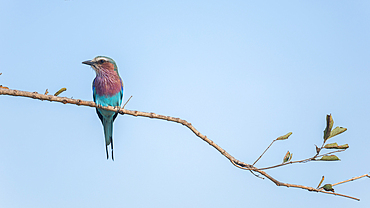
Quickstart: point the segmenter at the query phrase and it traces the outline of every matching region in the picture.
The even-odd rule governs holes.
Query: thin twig
[[[123,106],[122,108],[125,108],[126,104],[129,102],[132,97],[131,95],[130,97]]]
[[[319,155],[314,158],[314,159],[320,157],[335,153],[340,152],[347,150],[348,149],[341,149],[334,151]]]
[[[347,149],[342,149],[334,151],[319,155],[316,155],[310,158],[305,159],[297,161],[292,161],[272,166],[263,168],[258,168],[261,170],[265,170],[274,168],[290,164],[299,163],[303,163],[311,161],[319,161],[321,160],[316,160],[317,157],[319,157],[334,153],[339,152],[345,151]]]
[[[364,174],[364,175],[356,177],[354,177],[350,179],[343,181],[333,184],[331,185],[334,186],[344,183],[352,181],[365,177],[370,177],[369,174]]]
[[[319,189],[321,185],[324,180],[325,177],[323,175],[322,178],[318,186],[317,185],[317,189]]]
[[[256,163],[265,153],[271,146],[276,140],[277,142],[277,139],[276,139],[271,142],[271,143],[265,150],[258,158],[252,165],[255,165]]]

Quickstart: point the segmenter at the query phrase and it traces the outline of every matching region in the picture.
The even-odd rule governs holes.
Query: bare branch
[[[237,161],[237,160],[219,146],[202,134],[196,129],[192,125],[192,124],[183,119],[151,113],[145,112],[128,110],[121,108],[117,110],[117,107],[107,106],[100,106],[96,105],[94,101],[86,101],[78,99],[74,99],[65,97],[59,97],[57,96],[40,94],[36,92],[31,92],[16,90],[6,89],[0,88],[0,94],[5,95],[27,97],[35,99],[52,101],[56,102],[60,102],[64,104],[73,104],[99,108],[120,113],[123,114],[135,116],[139,116],[158,119],[179,123],[187,127],[197,136],[219,151],[220,153],[230,160]],[[244,164],[246,163],[238,162],[243,165],[248,166],[250,165]]]
[[[290,162],[285,163],[265,168],[257,168],[252,165],[243,162],[236,159],[227,152],[204,135],[199,132],[193,125],[185,120],[178,118],[151,113],[138,111],[127,110],[119,107],[105,106],[105,107],[96,105],[95,102],[56,96],[40,94],[36,92],[30,92],[15,90],[4,88],[0,88],[0,95],[5,95],[27,97],[35,99],[52,101],[56,102],[60,102],[64,104],[71,104],[80,105],[103,109],[120,113],[121,114],[159,119],[174,122],[179,123],[185,126],[191,130],[194,134],[213,147],[229,160],[233,165],[241,169],[250,171],[256,176],[262,178],[254,173],[258,173],[264,176],[274,183],[278,186],[282,186],[299,188],[308,190],[318,192],[340,196],[349,198],[359,200],[358,198],[336,193],[325,191],[321,189],[317,189],[310,187],[299,185],[284,183],[277,180],[262,170],[268,169],[285,165],[295,163],[308,162],[306,161],[314,160],[318,157],[319,151],[314,157],[307,159],[298,161]],[[366,176],[370,178],[368,174],[362,176],[350,179],[333,185],[333,186],[342,183],[355,180],[362,177]],[[274,140],[261,156],[257,159],[255,163],[258,161],[275,140]],[[345,151],[343,150],[333,151],[336,152]]]

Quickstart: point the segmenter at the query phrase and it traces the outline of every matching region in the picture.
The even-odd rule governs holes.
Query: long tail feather
[[[111,136],[111,149],[112,159],[114,162],[113,148],[113,139]]]
[[[112,160],[114,160],[113,155],[113,140],[112,136],[113,132],[113,120],[111,119],[107,120],[104,120],[103,125],[104,129],[105,141],[106,147],[107,159],[109,158],[107,146],[110,145],[111,145],[112,156]]]
[[[109,157],[107,146],[109,145],[106,145],[106,150],[107,159],[108,161]]]

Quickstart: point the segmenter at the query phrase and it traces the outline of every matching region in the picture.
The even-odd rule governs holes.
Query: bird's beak
[[[93,64],[95,63],[90,60],[82,62],[83,64],[90,65],[90,66],[95,65]]]

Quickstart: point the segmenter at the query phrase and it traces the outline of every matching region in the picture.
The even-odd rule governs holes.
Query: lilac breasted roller
[[[91,60],[82,62],[84,64],[90,65],[96,72],[96,76],[92,83],[93,97],[94,102],[98,105],[105,106],[116,106],[120,107],[122,102],[124,91],[123,93],[124,88],[122,80],[119,75],[117,66],[114,60],[108,57],[102,56],[98,56]],[[113,153],[113,140],[112,136],[113,132],[113,123],[117,116],[118,112],[109,111],[97,108],[96,107],[96,111],[102,123],[104,130],[105,140],[107,159],[109,158],[108,149],[108,145],[111,145],[112,160],[114,160]]]

